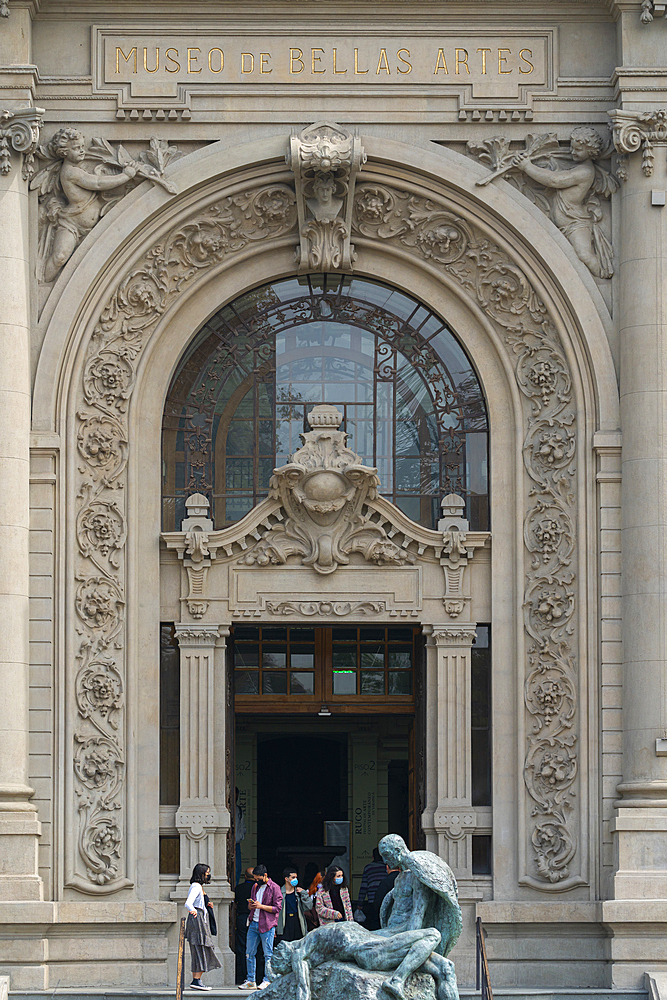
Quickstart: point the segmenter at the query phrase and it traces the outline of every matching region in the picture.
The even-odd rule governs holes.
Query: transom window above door
[[[435,528],[442,496],[455,492],[465,498],[472,529],[488,529],[488,427],[485,401],[476,373],[459,342],[442,318],[402,292],[370,280],[324,274],[290,278],[252,290],[217,312],[196,335],[179,364],[167,396],[163,421],[163,525],[166,531],[180,527],[186,496],[199,491],[209,498],[216,529],[239,520],[267,495],[272,469],[284,464],[301,445],[300,434],[308,429],[307,416],[315,403],[334,403],[342,413],[349,445],[367,465],[378,468],[381,493],[417,522]]]
[[[323,703],[348,704],[359,712],[360,704],[381,706],[385,712],[391,704],[407,709],[414,705],[414,674],[420,631],[417,626],[351,626],[311,628],[303,625],[281,627],[236,625],[233,630],[234,685],[237,709],[269,710],[272,704],[298,712]]]

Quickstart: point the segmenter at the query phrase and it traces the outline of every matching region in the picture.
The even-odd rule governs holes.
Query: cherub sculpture
[[[130,158],[121,145],[115,150],[103,140],[95,138],[87,150],[83,134],[75,128],[67,127],[59,129],[46,145],[38,148],[37,155],[48,163],[46,167],[37,173],[29,186],[38,190],[40,198],[39,280],[47,284],[53,281],[81,241],[100,219],[125,192],[122,188],[138,176],[161,184],[171,193],[175,193],[175,187],[161,177],[164,166],[180,152],[153,139],[150,150],[141,154],[139,159]],[[100,161],[93,172],[82,165],[87,159]]]
[[[282,976],[293,971],[296,982],[296,1000],[311,1000],[310,971],[329,962],[350,962],[367,971],[392,973],[382,984],[383,990],[394,1000],[406,1000],[407,979],[418,970],[431,975],[435,982],[437,1000],[459,1000],[453,963],[446,957],[458,939],[463,927],[455,879],[448,865],[435,855],[426,851],[410,852],[400,835],[389,835],[379,843],[380,853],[388,864],[401,869],[393,888],[382,903],[381,928],[373,932],[356,923],[342,921],[322,926],[297,942],[283,942],[277,949],[272,962],[273,975]],[[267,1000],[283,995],[277,983],[268,988]]]
[[[605,141],[594,128],[583,126],[572,129],[569,156],[574,165],[560,168],[556,160],[562,157],[556,136],[552,134],[526,138],[526,149],[515,155],[509,148],[509,141],[503,138],[492,139],[480,144],[468,142],[468,149],[494,168],[494,173],[476,183],[481,186],[503,174],[520,172],[538,185],[548,189],[546,198],[518,183],[519,188],[549,214],[553,222],[569,240],[579,258],[597,278],[610,278],[613,274],[612,246],[601,225],[602,217],[599,197],[608,198],[618,189],[619,183],[613,175],[599,166],[595,161],[608,154]]]

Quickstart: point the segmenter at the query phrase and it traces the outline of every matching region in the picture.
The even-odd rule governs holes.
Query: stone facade
[[[0,535],[2,562],[0,653],[0,967],[14,989],[173,983],[178,915],[193,864],[205,850],[221,927],[222,982],[233,982],[227,861],[230,820],[229,634],[238,621],[415,621],[425,633],[425,802],[420,821],[427,847],[448,860],[459,880],[465,928],[453,956],[463,986],[474,978],[474,918],[484,919],[494,985],[524,987],[636,987],[666,971],[667,889],[667,661],[664,582],[667,447],[664,432],[667,139],[666,5],[640,0],[386,4],[371,3],[226,5],[206,0],[190,12],[173,2],[99,4],[94,0],[8,0],[0,5],[0,339]],[[160,418],[171,376],[191,338],[218,309],[249,289],[284,277],[322,272],[365,276],[403,289],[448,321],[473,361],[486,397],[490,428],[491,532],[471,531],[452,496],[437,529],[418,525],[377,493],[377,475],[347,447],[335,413],[321,409],[291,464],[276,472],[269,496],[231,528],[213,525],[205,497],[193,497],[181,530],[160,533]],[[471,798],[470,649],[477,622],[493,623],[493,807],[474,807]],[[169,811],[159,801],[159,622],[174,621],[182,676],[180,803]],[[168,827],[180,839],[180,875],[159,875],[159,833]],[[493,874],[473,875],[472,836],[492,833]]]

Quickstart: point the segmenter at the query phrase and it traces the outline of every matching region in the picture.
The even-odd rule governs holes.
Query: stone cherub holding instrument
[[[392,973],[380,983],[382,990],[393,1000],[406,1000],[408,979],[416,972],[426,973],[434,979],[436,1000],[459,1000],[454,965],[447,957],[461,933],[462,922],[455,879],[448,865],[434,854],[424,851],[410,852],[400,835],[389,835],[380,842],[379,852],[387,863],[400,869],[393,888],[385,898],[381,910],[381,929],[372,932],[355,923],[342,921],[321,927],[297,942],[282,942],[274,955],[272,966],[274,975],[281,977],[271,984],[266,995],[267,1000],[311,1000],[311,970],[324,968],[329,963],[352,963],[366,972]],[[335,975],[336,967],[331,964],[331,975]]]
[[[596,161],[609,155],[610,149],[597,129],[581,125],[571,131],[569,155],[561,153],[557,137],[554,133],[526,138],[525,149],[518,153],[509,150],[509,140],[499,137],[480,143],[468,142],[468,150],[494,169],[492,173],[476,183],[482,187],[501,175],[522,173],[537,185],[548,190],[545,194],[527,187],[516,176],[512,178],[519,188],[546,212],[572,245],[577,255],[596,278],[610,278],[613,274],[613,260],[611,243],[603,230],[600,197],[608,198],[618,189],[619,183],[613,174],[599,166]],[[571,161],[571,166],[559,167],[557,161],[566,158]]]

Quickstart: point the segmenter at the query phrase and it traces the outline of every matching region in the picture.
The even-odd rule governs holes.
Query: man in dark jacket
[[[385,877],[380,883],[377,888],[374,902],[378,912],[378,916],[381,916],[382,903],[385,897],[393,888],[400,869],[396,868],[390,868],[388,864],[386,867],[387,873]]]
[[[361,885],[357,905],[362,908],[366,918],[364,925],[367,930],[371,931],[379,929],[380,925],[379,916],[379,909],[377,905],[376,894],[377,888],[386,875],[387,869],[385,862],[383,861],[377,848],[373,848],[373,861],[366,865],[363,871]]]

